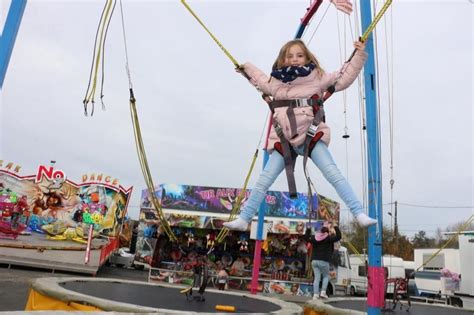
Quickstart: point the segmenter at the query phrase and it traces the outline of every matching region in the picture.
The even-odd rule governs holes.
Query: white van
[[[436,297],[440,295],[441,291],[441,269],[446,268],[452,272],[461,273],[460,260],[460,253],[459,249],[445,248],[441,250],[435,248],[429,249],[425,248],[423,249],[414,249],[414,260],[416,268],[421,267],[415,274],[415,281],[419,296],[432,297]]]
[[[367,286],[368,282],[367,277],[367,258],[363,256],[354,255],[350,255],[351,275],[351,279],[349,287],[349,295],[365,295],[367,292]],[[391,255],[384,255],[382,262],[385,269],[388,278],[405,278],[405,270],[404,261],[402,258]],[[387,293],[393,293],[393,284],[388,284],[387,289]]]

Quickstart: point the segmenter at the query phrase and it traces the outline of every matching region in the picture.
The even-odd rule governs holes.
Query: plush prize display
[[[237,243],[240,245],[239,250],[242,252],[248,252],[248,242],[245,236],[245,235],[242,234],[240,237],[240,239]]]

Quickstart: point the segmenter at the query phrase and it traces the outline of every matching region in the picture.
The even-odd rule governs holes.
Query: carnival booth
[[[126,212],[132,188],[124,189],[116,178],[103,174],[84,174],[79,184],[67,179],[64,171],[54,168],[54,161],[48,166],[40,165],[35,175],[20,176],[21,166],[0,160],[0,263],[11,265],[20,265],[57,270],[62,270],[95,274],[100,266],[104,263],[119,245],[118,238]]]
[[[159,217],[152,205],[147,190],[142,190],[137,247],[135,261],[150,265],[150,281],[165,281],[171,283],[191,284],[193,267],[200,257],[206,256],[212,283],[215,287],[249,290],[253,265],[254,243],[248,232],[230,232],[222,242],[218,244],[214,240],[228,218],[240,189],[164,184],[157,187],[155,194],[160,199],[165,217],[179,241],[173,242],[161,231]],[[299,194],[297,199],[290,199],[288,192],[269,191],[264,202],[267,237],[263,246],[258,290],[270,293],[301,295],[312,295],[312,278],[304,233],[310,221],[314,229],[324,220],[339,221],[339,204],[320,195],[318,209],[313,212],[309,221],[307,195]],[[246,199],[250,192],[246,191]]]

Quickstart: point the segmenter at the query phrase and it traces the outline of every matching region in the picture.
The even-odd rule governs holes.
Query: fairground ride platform
[[[89,260],[87,264],[85,263],[86,251],[87,245],[73,241],[61,240],[62,241],[46,239],[46,235],[35,233],[29,235],[20,235],[15,239],[0,239],[0,264],[23,266],[46,269],[54,271],[57,270],[82,273],[95,275],[102,264],[104,264],[117,248],[118,244],[118,239],[114,238],[101,238],[93,239],[91,246]]]

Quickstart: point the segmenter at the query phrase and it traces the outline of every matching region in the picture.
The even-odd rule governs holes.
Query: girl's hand
[[[355,42],[354,43],[354,48],[359,50],[363,50],[361,51],[365,50],[366,45],[365,42],[359,41]]]

